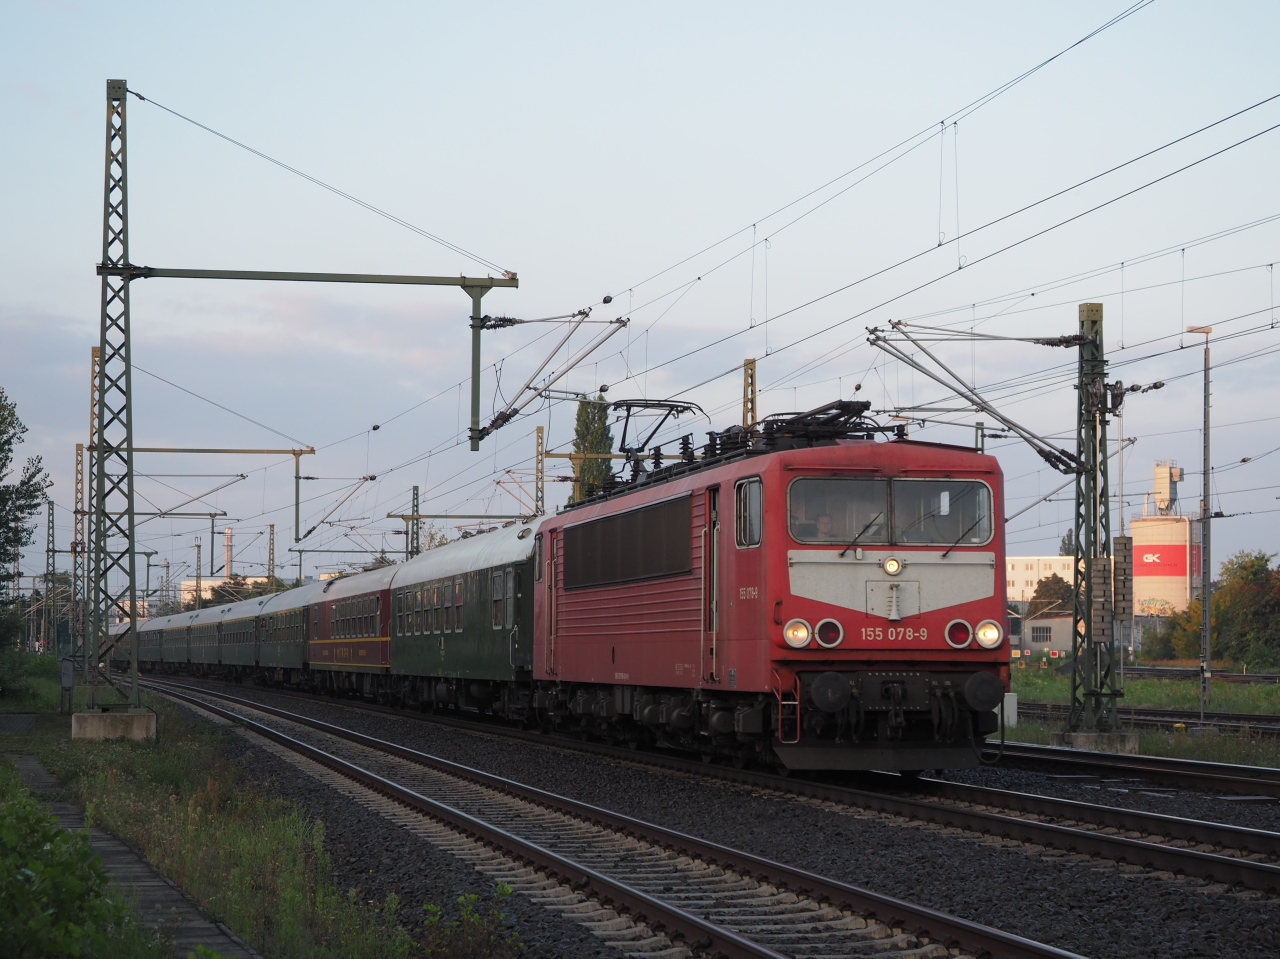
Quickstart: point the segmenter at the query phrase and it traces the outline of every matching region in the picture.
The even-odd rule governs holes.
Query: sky
[[[1155,0],[1079,45],[1127,3],[513,3],[117,5],[11,0],[0,8],[0,81],[9,109],[0,213],[0,382],[30,430],[17,456],[40,455],[52,478],[57,547],[71,541],[75,444],[87,440],[90,348],[98,342],[106,78],[129,81],[128,160],[131,261],[157,267],[519,277],[519,288],[488,293],[484,311],[533,321],[591,308],[591,321],[629,321],[554,388],[696,403],[707,416],[684,416],[663,441],[739,422],[743,358],[757,358],[761,413],[809,409],[838,398],[866,398],[882,416],[909,415],[918,439],[972,445],[975,416],[926,378],[867,344],[867,328],[903,320],[950,331],[930,349],[1006,416],[1070,448],[1075,420],[1074,353],[1010,339],[1075,333],[1079,302],[1103,302],[1111,377],[1163,389],[1130,395],[1124,418],[1124,494],[1112,521],[1141,514],[1156,459],[1184,466],[1183,511],[1196,512],[1200,495],[1203,339],[1184,328],[1212,325],[1215,558],[1250,549],[1278,553],[1280,322],[1272,265],[1280,256],[1280,129],[1280,58],[1280,6],[1264,2],[1206,4]],[[216,564],[222,566],[222,527],[233,527],[237,573],[263,574],[269,524],[275,524],[277,564],[298,570],[295,536],[308,530],[301,567],[308,576],[365,562],[367,554],[318,550],[403,550],[402,521],[417,484],[423,513],[507,515],[527,511],[537,425],[557,452],[572,444],[574,403],[536,401],[472,453],[466,445],[470,300],[456,288],[155,279],[132,283],[133,413],[136,445],[284,449],[305,446],[300,531],[294,525],[292,456],[138,454],[138,509],[218,512]],[[547,357],[567,327],[532,322],[483,334],[482,420],[487,423]],[[189,576],[198,536],[209,575],[209,520],[166,517],[139,526],[140,547]],[[1029,505],[1064,481],[1020,441],[990,439],[1005,472],[1010,511]],[[1007,529],[1011,555],[1054,554],[1073,512],[1061,495],[1022,513]],[[178,117],[176,112],[444,240],[443,246]],[[585,324],[549,362],[543,379],[610,326]],[[44,526],[22,560],[26,574],[45,570]],[[568,484],[547,482],[548,507],[564,504]]]

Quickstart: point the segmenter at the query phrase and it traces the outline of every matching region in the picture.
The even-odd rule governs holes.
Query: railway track
[[[1126,676],[1137,678],[1149,678],[1183,680],[1200,680],[1200,671],[1198,667],[1171,667],[1127,666],[1124,671]],[[1265,683],[1280,683],[1280,674],[1272,673],[1240,673],[1222,672],[1214,670],[1212,679],[1226,682],[1248,684]]]
[[[1207,726],[1238,730],[1247,729],[1251,732],[1264,735],[1280,735],[1280,716],[1269,714],[1234,713],[1226,712],[1206,712],[1202,721],[1199,711],[1149,708],[1123,708],[1121,712],[1122,720],[1135,725],[1170,729],[1179,725],[1192,726]],[[1068,715],[1069,705],[1054,703],[1030,703],[1020,702],[1018,706],[1019,717],[1030,720],[1062,719]]]
[[[151,682],[154,689],[235,723],[366,788],[440,822],[499,853],[504,861],[483,861],[483,870],[553,908],[562,910],[632,955],[673,956],[697,952],[729,959],[866,955],[911,957],[984,956],[1023,959],[1065,959],[1075,954],[546,792],[315,719],[212,690]]]
[[[1140,778],[1181,788],[1233,794],[1239,797],[1258,797],[1273,800],[1280,799],[1280,769],[1264,767],[1239,766],[1165,757],[1124,755],[1021,743],[1005,743],[1003,759],[1052,765],[1057,768],[1095,774],[1121,775]]]
[[[1280,891],[1280,833],[1186,819],[1143,811],[925,778],[911,785],[915,795],[902,793],[902,777],[884,775],[872,781],[880,788],[869,789],[704,764],[678,756],[654,752],[640,753],[605,745],[558,739],[535,733],[435,716],[431,721],[539,743],[748,786],[869,811],[902,819],[1021,842],[1266,892]],[[404,717],[411,714],[383,707],[360,706],[376,712]],[[246,704],[283,715],[287,712],[263,705]]]

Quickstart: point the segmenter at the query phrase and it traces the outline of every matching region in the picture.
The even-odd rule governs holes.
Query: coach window
[[[508,568],[505,572],[505,601],[504,620],[505,628],[509,629],[513,627],[515,608],[515,574],[513,568]]]
[[[444,632],[451,632],[453,629],[453,583],[446,583],[443,588],[443,599],[442,603],[443,621],[442,628]]]
[[[761,539],[762,513],[761,479],[751,478],[737,482],[735,487],[736,497],[736,545],[740,548],[759,546]]]
[[[463,580],[456,580],[454,586],[455,614],[454,620],[455,624],[455,631],[460,632],[463,630],[463,617],[464,595]]]
[[[432,626],[432,631],[438,634],[441,630],[442,626],[441,593],[441,587],[437,585],[431,588],[431,598],[432,612],[431,616]]]
[[[422,590],[421,587],[416,587],[413,592],[413,600],[414,604],[413,615],[413,634],[422,634],[423,618],[422,606],[423,600]]]
[[[503,599],[504,587],[504,579],[503,574],[500,570],[494,572],[491,577],[491,624],[494,629],[502,628],[504,615],[504,603]]]

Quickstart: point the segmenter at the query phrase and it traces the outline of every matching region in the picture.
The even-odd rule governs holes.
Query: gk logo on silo
[[[1160,563],[1160,554],[1149,553],[1143,555],[1143,561],[1149,563]]]

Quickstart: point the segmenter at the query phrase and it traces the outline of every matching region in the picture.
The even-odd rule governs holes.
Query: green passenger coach
[[[491,705],[499,683],[527,680],[531,675],[533,639],[532,581],[533,527],[521,523],[428,551],[398,567],[391,588],[391,680],[401,700],[484,708]]]

